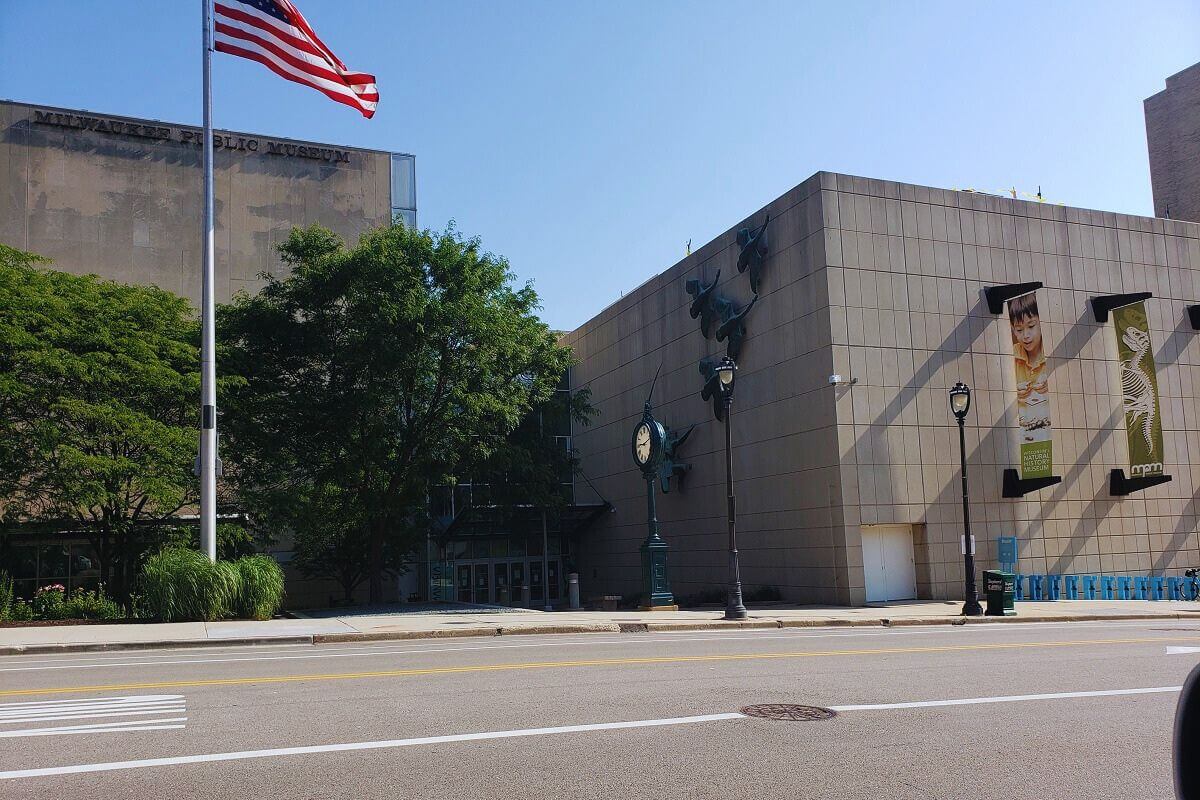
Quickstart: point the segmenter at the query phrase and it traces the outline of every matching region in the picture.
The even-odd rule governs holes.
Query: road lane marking
[[[1122,639],[1073,640],[1043,642],[987,643],[956,645],[839,650],[645,657],[537,662],[525,662],[336,673],[203,679],[0,690],[0,697],[25,696],[149,689],[291,683],[442,675],[587,667],[654,665],[834,657],[873,656],[1091,646],[1131,645],[1172,641],[1200,641],[1200,637],[1142,637]]]
[[[47,736],[129,732],[138,731],[174,730],[185,728],[186,716],[148,721],[144,720],[125,722],[104,723],[87,725],[50,727],[0,732],[0,738],[23,738]]]
[[[1187,654],[1200,653],[1200,647],[1190,647],[1168,646],[1166,648],[1166,654],[1170,655],[1173,654]]]
[[[613,730],[683,725],[745,718],[741,713],[721,713],[684,717],[524,729],[389,740],[292,747],[160,758],[8,771],[0,772],[0,779],[24,778],[136,769],[153,767],[327,753],[396,748],[437,744]]]
[[[62,700],[22,702],[7,703],[0,706],[0,714],[10,710],[25,709],[58,708],[70,706],[88,707],[105,704],[158,702],[182,700],[184,695],[143,695],[139,696],[108,697],[104,698],[78,698]]]
[[[839,712],[902,709],[1016,702],[1050,700],[1072,698],[1117,696],[1180,692],[1181,686],[1143,688],[1052,693],[972,698],[876,704],[868,704],[829,706],[833,710]]]
[[[31,702],[8,703],[0,705],[0,738],[8,738],[146,730],[183,729],[182,723],[187,717],[165,717],[161,715],[187,713],[184,695],[144,695]],[[46,723],[82,719],[102,719],[111,721],[10,730],[4,728],[9,725]],[[115,721],[125,717],[139,717],[139,719]]]
[[[63,657],[52,659],[32,659],[27,656],[11,656],[0,659],[0,664],[18,663],[23,666],[0,667],[0,672],[26,672],[165,665],[225,663],[379,656],[385,655],[460,652],[515,649],[618,645],[623,646],[667,643],[777,639],[861,638],[979,633],[1022,633],[1032,629],[1040,630],[1069,627],[1074,631],[1087,628],[1146,627],[1161,625],[1163,621],[1113,621],[1097,624],[1078,622],[1048,623],[1024,623],[1015,625],[914,626],[910,629],[882,628],[803,628],[751,631],[707,631],[705,636],[696,636],[694,631],[661,631],[654,635],[624,635],[620,638],[597,639],[597,634],[583,634],[578,636],[556,635],[553,641],[526,643],[495,643],[455,646],[421,646],[416,644],[399,647],[392,643],[356,644],[344,648],[333,645],[272,645],[235,648],[205,648],[205,652],[232,650],[260,652],[265,648],[274,651],[309,648],[312,652],[289,655],[256,656],[209,658],[180,658],[176,656],[196,648],[164,649],[160,654],[114,656],[108,659],[93,657],[83,661],[65,661]],[[533,636],[515,634],[499,638],[529,638]]]

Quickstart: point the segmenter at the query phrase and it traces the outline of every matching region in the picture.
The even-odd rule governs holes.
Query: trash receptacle
[[[997,571],[984,571],[983,576],[987,607],[985,612],[987,616],[1015,616],[1014,601],[1014,574]]]

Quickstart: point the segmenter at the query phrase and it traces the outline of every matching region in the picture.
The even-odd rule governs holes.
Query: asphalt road
[[[808,629],[734,632],[513,637],[327,646],[275,646],[0,658],[0,798],[321,798],[1012,798],[1088,798],[1118,796],[1171,797],[1171,732],[1178,687],[1200,658],[1200,623],[1158,621],[877,629]],[[818,721],[776,721],[740,716],[740,708],[772,702],[838,708],[837,717]]]

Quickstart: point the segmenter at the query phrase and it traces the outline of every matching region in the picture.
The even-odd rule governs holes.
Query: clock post
[[[647,516],[648,536],[641,546],[644,598],[641,610],[677,610],[670,588],[667,566],[668,545],[659,535],[656,514],[655,489],[658,469],[662,459],[666,437],[664,427],[653,418],[651,403],[647,401],[642,419],[635,428],[632,445],[634,461],[642,471],[647,487]]]

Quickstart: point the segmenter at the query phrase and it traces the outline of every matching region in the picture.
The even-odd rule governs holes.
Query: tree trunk
[[[373,605],[382,603],[383,587],[383,571],[384,521],[377,518],[370,523],[369,558],[368,570],[369,574],[369,583],[368,602]]]

